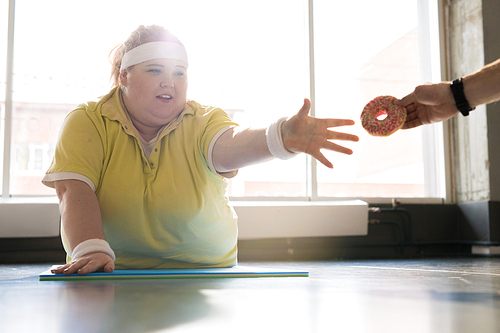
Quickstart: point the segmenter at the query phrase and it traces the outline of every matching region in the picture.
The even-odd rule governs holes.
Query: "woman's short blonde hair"
[[[175,42],[181,44],[180,40],[169,31],[161,26],[155,25],[145,26],[141,25],[134,31],[131,34],[126,41],[114,47],[110,53],[109,58],[112,66],[110,79],[114,87],[119,86],[119,76],[122,59],[125,53],[138,46],[146,43],[162,41],[169,42]]]

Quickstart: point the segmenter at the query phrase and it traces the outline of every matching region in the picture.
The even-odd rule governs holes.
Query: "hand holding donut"
[[[406,112],[405,108],[394,104],[397,99],[391,96],[379,96],[368,103],[364,108],[361,115],[361,122],[364,129],[370,134],[374,136],[389,136],[401,128],[405,122],[406,116]]]
[[[355,121],[347,119],[321,119],[309,116],[309,112],[311,105],[309,99],[304,99],[304,104],[298,113],[284,122],[282,126],[282,135],[285,148],[294,152],[304,152],[312,156],[329,168],[333,168],[332,163],[321,153],[320,149],[326,149],[349,155],[353,153],[352,150],[332,142],[329,140],[337,140],[358,142],[359,138],[355,135],[328,130],[332,127],[345,126],[353,125]]]
[[[452,117],[459,113],[458,109],[456,107],[454,98],[450,88],[450,82],[441,82],[443,83],[421,85],[416,87],[414,91],[400,100],[394,102],[399,105],[407,108],[407,118],[402,128],[407,129],[416,127],[427,124],[443,121]]]

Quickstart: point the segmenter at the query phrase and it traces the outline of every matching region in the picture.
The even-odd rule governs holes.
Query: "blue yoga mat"
[[[84,275],[74,274],[69,275],[61,274],[53,274],[50,269],[39,274],[39,281],[52,281],[95,280],[111,280],[134,279],[172,279],[205,278],[248,278],[271,277],[308,277],[310,272],[299,270],[294,270],[265,268],[247,267],[238,265],[230,268],[210,268],[188,269],[158,269],[136,270],[116,270],[111,273],[92,273]]]

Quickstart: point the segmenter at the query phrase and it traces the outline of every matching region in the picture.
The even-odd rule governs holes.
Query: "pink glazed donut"
[[[402,127],[406,119],[406,108],[393,104],[396,98],[391,96],[379,96],[370,101],[364,108],[361,114],[361,122],[364,129],[370,134],[374,136],[388,136],[392,134]],[[377,119],[380,117],[386,115],[385,119]]]

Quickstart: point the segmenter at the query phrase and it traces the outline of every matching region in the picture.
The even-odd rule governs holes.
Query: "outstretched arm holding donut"
[[[494,102],[500,100],[500,58],[494,62],[484,67],[480,70],[476,72],[463,77],[461,81],[462,86],[454,84],[455,93],[452,90],[452,82],[444,82],[433,84],[428,84],[417,86],[414,91],[400,100],[396,101],[395,104],[406,107],[407,111],[407,116],[406,121],[402,128],[407,129],[446,120],[461,112],[468,115],[467,107],[464,107],[463,101],[464,99],[469,110],[479,105]]]

